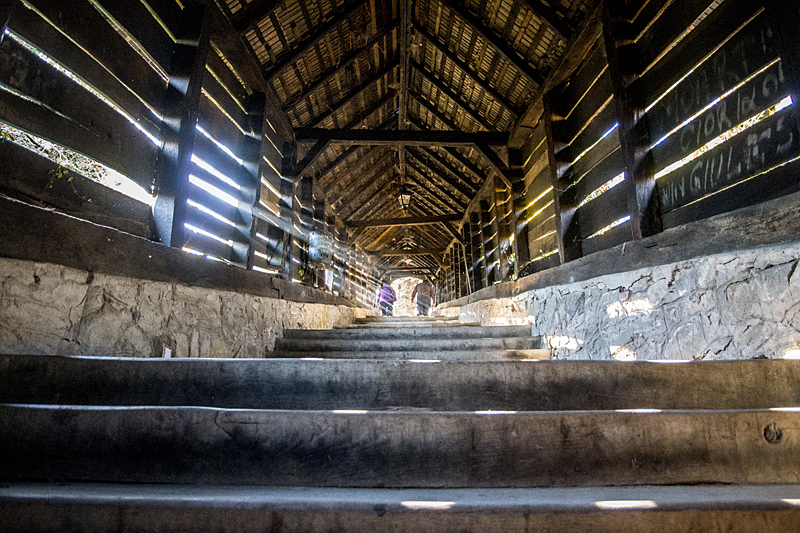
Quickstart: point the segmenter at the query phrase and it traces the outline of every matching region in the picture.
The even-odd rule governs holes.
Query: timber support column
[[[154,222],[161,243],[174,247],[184,247],[184,225],[188,210],[189,180],[192,164],[191,159],[194,148],[199,105],[207,57],[210,49],[213,18],[211,11],[204,6],[188,6],[183,11],[170,63],[170,76],[164,100],[164,109],[161,133],[163,145],[156,169],[155,189],[156,199],[153,209]]]

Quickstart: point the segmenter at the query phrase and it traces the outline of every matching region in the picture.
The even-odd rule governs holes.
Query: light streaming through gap
[[[529,209],[531,207],[540,200],[553,190],[553,186],[551,186],[548,188],[543,192],[531,201],[525,208],[525,209]]]
[[[241,186],[229,177],[218,170],[193,153],[191,157],[191,162],[195,164],[200,168],[234,188],[241,191]]]
[[[123,81],[99,60],[88,50],[82,46],[69,35],[62,30],[42,12],[25,0],[21,0],[24,6],[34,12],[55,30],[90,57],[125,88],[145,106],[149,109],[152,114],[160,121],[164,119],[161,114]],[[166,87],[166,80],[164,80],[165,84]]]
[[[581,159],[593,149],[602,141],[607,137],[613,133],[618,127],[618,122],[613,127],[603,134],[597,141],[587,148],[572,161],[569,166],[573,166]]]
[[[210,209],[194,201],[195,200],[187,199],[187,204],[216,219],[232,227],[236,227],[236,224],[232,221]]]
[[[232,247],[234,243],[229,239],[224,239],[214,234],[188,223],[184,223],[184,227],[189,230],[195,233],[200,234],[217,241],[225,245]]]
[[[765,119],[790,106],[793,104],[791,96],[787,96],[778,103],[745,121],[737,126],[713,139],[700,148],[678,161],[666,167],[655,175],[655,179],[657,180],[671,173],[687,164],[703,154],[715,148],[731,138],[746,130]]]
[[[239,203],[237,199],[194,175],[190,175],[189,178],[190,183],[202,189],[223,201],[237,208]]]
[[[63,65],[56,61],[34,45],[7,28],[4,33],[27,50],[35,55],[59,72],[107,105],[124,118],[143,134],[157,147],[161,147],[161,141],[154,135],[149,132],[143,127],[129,114],[104,94],[93,87],[87,82]]]
[[[705,56],[693,67],[687,72],[665,91],[665,92],[649,105],[645,109],[645,113],[649,112],[654,107],[687,78],[699,68],[740,31],[764,11],[764,8],[760,8],[757,12],[732,33]]]
[[[155,202],[155,197],[133,180],[98,161],[66,147],[51,142],[0,121],[0,137],[30,151],[48,159],[65,168],[88,178],[98,183],[152,207]],[[0,88],[4,88],[1,83]]]
[[[529,223],[543,212],[549,207],[554,204],[554,200],[551,200],[551,201],[537,211],[526,220],[524,224],[526,225]]]
[[[196,126],[197,131],[198,131],[206,137],[227,155],[236,161],[239,165],[243,165],[243,159],[236,156],[232,150],[212,136],[210,133],[198,124]]]
[[[596,189],[588,195],[578,204],[578,208],[582,207],[591,201],[597,198],[606,192],[613,188],[620,183],[624,181],[625,177],[624,171]]]
[[[627,223],[631,218],[630,214],[627,216],[622,218],[615,221],[599,230],[586,238],[585,241],[593,238],[604,234],[622,224]]]
[[[535,262],[544,259],[553,255],[557,253],[558,249],[555,249],[548,252],[546,252],[532,259],[531,258],[531,262]]]
[[[660,144],[684,127],[702,116],[706,112],[727,97],[735,92],[756,77],[780,61],[780,58],[774,60],[767,65],[715,99],[703,108],[667,133],[649,148],[652,149]]]

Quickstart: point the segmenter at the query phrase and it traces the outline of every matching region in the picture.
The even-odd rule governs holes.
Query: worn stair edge
[[[396,322],[431,322],[454,321],[458,321],[459,317],[455,316],[450,317],[428,316],[377,316],[373,317],[354,318],[355,323]]]
[[[528,324],[519,326],[473,326],[469,327],[451,326],[433,328],[428,326],[419,326],[403,328],[384,326],[367,329],[359,328],[346,328],[317,330],[313,329],[288,329],[283,332],[283,339],[406,339],[441,339],[522,337],[531,335],[531,328]]]
[[[5,481],[58,481],[367,487],[468,488],[579,486],[800,483],[799,411],[756,410],[752,411],[574,412],[495,413],[281,411],[225,410],[202,408],[103,408],[0,405],[0,480]]]
[[[429,328],[445,328],[468,327],[472,327],[481,326],[481,322],[463,323],[444,322],[436,323],[429,323],[421,324],[418,322],[408,322],[404,323],[388,324],[384,323],[364,324],[364,323],[344,325],[345,326],[334,326],[333,330],[366,330],[379,329],[388,327],[395,328],[418,328],[422,327]]]
[[[371,360],[394,361],[451,361],[449,362],[526,360],[533,359],[540,360],[549,359],[553,353],[548,349],[524,349],[514,350],[482,349],[480,350],[436,350],[432,351],[422,350],[403,350],[379,351],[375,350],[365,351],[356,351],[352,350],[342,351],[295,351],[283,350],[268,353],[271,358],[292,359]]]
[[[416,351],[439,351],[443,352],[477,350],[487,351],[492,350],[530,350],[543,348],[541,337],[533,337],[529,335],[525,337],[447,339],[303,339],[292,338],[276,340],[275,351],[314,352],[362,351],[366,352],[401,351],[411,352]]]
[[[729,531],[795,531],[800,529],[800,485],[721,486],[715,485],[668,487],[659,486],[483,490],[463,489],[351,489],[220,486],[216,487],[94,484],[11,484],[0,487],[0,529],[7,532],[92,531],[182,531],[314,533],[379,531],[391,533],[433,531],[441,533],[496,530],[511,533],[529,533],[532,520],[539,532],[588,531],[598,532]]]
[[[800,360],[696,361],[683,364],[660,364],[649,362],[581,361],[486,361],[422,363],[403,361],[323,359],[146,359],[93,357],[0,355],[0,403],[123,405],[174,405],[266,409],[381,409],[404,406],[442,410],[598,410],[648,408],[671,409],[752,409],[800,406]]]

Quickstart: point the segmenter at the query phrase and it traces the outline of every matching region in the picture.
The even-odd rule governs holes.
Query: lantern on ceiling
[[[403,210],[407,210],[410,204],[412,196],[411,190],[402,183],[399,188],[398,199]]]

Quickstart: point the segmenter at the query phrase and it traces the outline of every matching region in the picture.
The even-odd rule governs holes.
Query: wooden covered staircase
[[[484,327],[443,319],[367,318],[351,327],[325,331],[287,331],[269,359],[138,359],[0,355],[0,531],[229,531],[308,532],[385,531],[798,531],[800,522],[800,361],[769,360],[672,364],[647,362],[552,361],[527,326]]]

